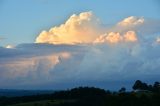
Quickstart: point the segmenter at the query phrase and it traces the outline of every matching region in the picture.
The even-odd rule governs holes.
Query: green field
[[[66,104],[71,103],[77,102],[74,100],[43,100],[45,101],[41,100],[43,101],[37,101],[24,103],[20,103],[12,105],[7,105],[10,106],[57,106],[62,105],[68,103]]]

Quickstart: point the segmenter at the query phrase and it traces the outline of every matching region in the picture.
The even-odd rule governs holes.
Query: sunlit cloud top
[[[42,31],[38,37],[36,39],[36,43],[42,43],[59,44],[67,44],[84,43],[89,43],[93,41],[100,33],[100,23],[99,19],[95,16],[94,16],[92,12],[83,12],[78,15],[74,14],[71,16],[69,18],[64,24],[62,24],[59,26],[58,27],[56,26],[52,28],[47,32],[48,31]]]
[[[119,22],[117,22],[117,24],[110,26],[109,27],[102,23],[99,18],[95,17],[97,16],[93,14],[93,12],[88,11],[90,12],[83,12],[79,14],[78,15],[74,14],[71,16],[69,18],[65,23],[60,25],[61,26],[55,26],[48,31],[42,31],[37,37],[35,41],[36,43],[40,43],[59,44],[73,44],[92,43],[109,43],[128,42],[135,42],[139,39],[141,40],[147,38],[147,36],[140,36],[143,34],[141,33],[149,34],[149,33],[146,32],[148,31],[147,28],[149,28],[150,34],[154,34],[156,32],[157,34],[158,30],[157,28],[158,26],[153,22],[146,20],[142,17],[131,16],[124,19]]]
[[[144,18],[140,17],[140,18],[133,16],[129,16],[131,17],[126,18],[120,22],[119,21],[118,25],[123,26],[134,26],[139,25],[144,23]]]

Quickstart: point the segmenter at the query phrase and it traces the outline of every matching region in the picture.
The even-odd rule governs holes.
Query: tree
[[[148,85],[148,89],[149,91],[153,91],[153,86],[152,85]]]
[[[135,90],[148,90],[148,85],[147,84],[142,82],[139,80],[137,80],[133,86],[132,88]]]
[[[132,88],[135,90],[139,89],[141,87],[142,83],[140,80],[137,80],[134,84]]]
[[[153,91],[156,92],[160,92],[160,82],[155,82],[153,86]]]
[[[160,87],[160,82],[155,82],[153,86],[153,87],[158,88]]]
[[[124,93],[126,90],[125,86],[124,88],[123,86],[119,91],[120,93]]]

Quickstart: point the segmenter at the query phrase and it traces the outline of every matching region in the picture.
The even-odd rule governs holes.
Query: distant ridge
[[[0,96],[14,97],[21,96],[28,96],[32,95],[45,94],[50,94],[56,92],[53,90],[26,90],[12,89],[0,89]]]

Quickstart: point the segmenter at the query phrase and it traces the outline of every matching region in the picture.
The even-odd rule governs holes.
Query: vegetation
[[[124,87],[123,87],[117,92],[106,91],[102,89],[98,88],[90,87],[82,87],[71,89],[72,90],[60,91],[55,92],[52,94],[44,94],[31,96],[13,97],[1,97],[0,100],[0,106],[160,106],[160,83],[158,82],[156,82],[152,85],[148,85],[145,83],[139,80],[137,80],[133,86],[133,91],[129,92],[126,92],[126,88]]]

